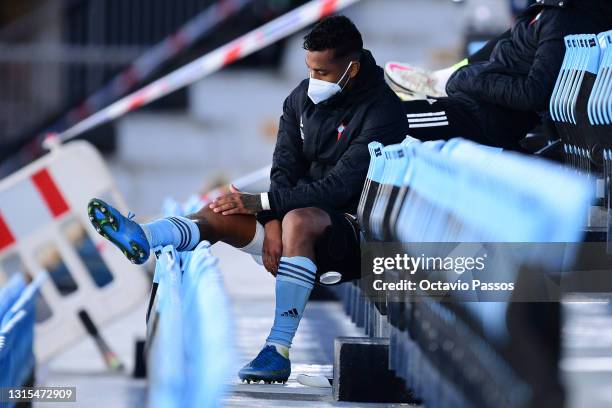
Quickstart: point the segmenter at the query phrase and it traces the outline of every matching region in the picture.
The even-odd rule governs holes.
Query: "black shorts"
[[[456,98],[445,97],[403,102],[403,109],[408,121],[408,135],[423,141],[436,140],[447,140],[457,137],[462,137],[478,143],[515,150],[521,150],[518,141],[539,123],[539,116],[533,112],[512,110],[493,104],[486,103],[470,104]]]
[[[317,283],[324,273],[332,271],[338,272],[343,276],[338,283],[359,279],[361,274],[360,271],[361,266],[360,233],[359,227],[355,218],[351,215],[331,210],[323,209],[329,216],[331,220],[331,225],[327,227],[322,235],[315,243],[315,259],[317,267]]]

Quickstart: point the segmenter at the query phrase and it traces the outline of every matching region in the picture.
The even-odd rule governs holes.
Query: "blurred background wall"
[[[269,163],[284,98],[307,74],[301,42],[304,31],[291,37],[150,106],[85,135],[107,154],[120,188],[132,208],[142,214],[156,214],[164,196],[171,195],[179,199],[221,181],[242,175]],[[152,46],[173,33],[188,20],[212,4],[215,0],[3,0],[0,8],[0,160],[13,159],[18,151],[32,151],[32,157],[40,154],[31,138],[48,130],[62,130],[61,118]],[[431,68],[449,66],[464,56],[469,42],[483,40],[503,31],[511,25],[513,7],[521,8],[521,1],[495,0],[364,0],[345,12],[361,30],[366,44],[381,66],[391,59]],[[255,0],[191,47],[165,63],[145,83],[158,77],[305,2],[301,0]],[[5,174],[15,169],[13,165],[4,167]]]

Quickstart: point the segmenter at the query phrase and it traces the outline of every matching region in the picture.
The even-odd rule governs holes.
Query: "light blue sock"
[[[297,256],[295,257],[282,257],[280,263],[276,279],[276,303],[274,323],[267,340],[267,344],[281,345],[281,346],[290,347],[294,336],[296,332],[307,302],[315,282],[316,270],[316,266],[313,261],[305,257]]]
[[[198,226],[193,220],[183,217],[170,217],[162,219],[146,224],[141,225],[152,249],[159,246],[173,245],[177,251],[188,251],[194,249],[200,241],[200,234]]]

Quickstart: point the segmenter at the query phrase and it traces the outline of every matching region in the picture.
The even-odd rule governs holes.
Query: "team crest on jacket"
[[[346,128],[345,124],[343,122],[337,129],[338,133],[337,137],[337,141],[339,141],[341,138],[343,133]]]

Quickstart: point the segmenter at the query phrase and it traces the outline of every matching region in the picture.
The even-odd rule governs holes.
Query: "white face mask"
[[[339,84],[344,78],[348,72],[353,62],[351,61],[348,66],[344,73],[338,82],[334,83],[317,79],[316,79],[311,76],[309,80],[308,95],[314,104],[318,104],[330,98],[343,90],[344,87],[341,88]]]

